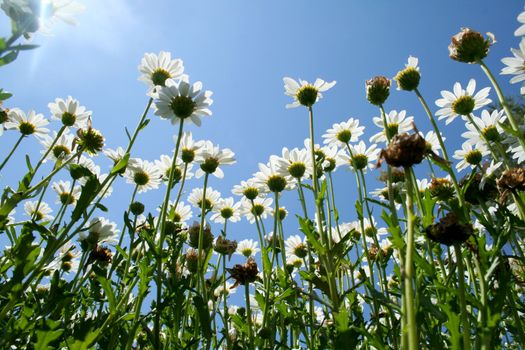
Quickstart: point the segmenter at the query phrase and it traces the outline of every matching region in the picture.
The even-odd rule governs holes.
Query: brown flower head
[[[199,248],[199,242],[200,224],[195,223],[188,229],[189,237],[189,245],[194,248]],[[205,225],[202,231],[203,236],[202,245],[202,249],[207,250],[212,247],[214,237],[209,226]]]
[[[450,58],[460,62],[471,63],[475,63],[487,56],[490,47],[495,41],[494,35],[487,32],[488,40],[480,33],[469,28],[462,28],[460,32],[452,37],[451,43],[448,48]]]
[[[239,284],[244,285],[255,282],[257,278],[258,272],[258,268],[256,263],[254,259],[250,257],[245,264],[237,264],[232,268],[227,268],[227,270],[235,281],[233,288],[238,286]]]
[[[390,80],[383,76],[378,76],[366,81],[365,85],[366,89],[367,98],[370,103],[374,105],[380,106],[386,101],[389,96],[390,86]]]
[[[237,242],[234,240],[228,240],[224,238],[221,236],[219,236],[216,241],[214,246],[214,250],[218,253],[224,255],[228,255],[230,258],[237,248]]]
[[[504,203],[509,193],[513,193],[516,191],[525,191],[525,170],[524,166],[519,168],[512,168],[507,170],[503,172],[501,176],[497,181],[497,186],[501,194],[500,203]]]
[[[103,265],[106,265],[110,263],[112,259],[112,254],[110,250],[108,248],[100,246],[95,246],[91,252],[89,257],[88,262],[97,262]]]
[[[195,250],[191,248],[187,250],[185,258],[186,258],[186,266],[188,270],[192,273],[196,273],[198,269],[198,260],[199,260],[198,256],[198,252]]]
[[[429,238],[434,241],[448,246],[466,241],[473,232],[473,226],[469,223],[462,223],[454,213],[449,212],[437,223],[431,225],[426,228],[426,233]]]

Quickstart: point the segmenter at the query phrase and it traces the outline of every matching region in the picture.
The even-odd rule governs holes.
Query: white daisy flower
[[[240,207],[241,203],[240,202],[234,203],[234,199],[231,197],[229,197],[224,199],[220,199],[217,204],[213,209],[214,214],[209,219],[217,223],[224,224],[227,219],[232,222],[236,222],[240,221],[241,215],[240,211]]]
[[[200,164],[200,168],[195,173],[196,178],[201,178],[205,173],[212,174],[221,180],[225,176],[220,166],[223,165],[230,165],[236,163],[234,152],[228,148],[220,149],[219,146],[215,146],[211,141],[206,141],[196,156],[195,161]]]
[[[98,244],[105,243],[110,244],[114,244],[118,242],[118,235],[120,231],[117,228],[116,223],[110,221],[102,217],[92,219],[86,229],[80,232],[80,240],[85,241],[93,245]]]
[[[306,240],[298,235],[293,235],[285,240],[285,250],[287,259],[288,261],[288,257],[293,256],[299,257],[301,259],[306,257],[308,253],[308,249],[307,247]]]
[[[479,189],[483,190],[487,181],[487,180],[496,178],[495,177],[495,173],[503,163],[504,162],[496,162],[492,159],[491,162],[489,166],[485,168],[480,182]]]
[[[425,191],[429,186],[430,185],[428,179],[424,178],[425,179],[416,179],[416,184],[419,191],[419,192],[424,193]]]
[[[288,77],[283,77],[285,94],[294,98],[294,102],[286,105],[286,108],[294,108],[302,105],[307,107],[311,107],[315,103],[321,98],[323,97],[321,93],[330,89],[336,84],[336,81],[328,82],[318,78],[313,84],[299,78],[299,83],[293,79]]]
[[[386,114],[385,117],[387,124],[385,128],[384,122],[382,117],[374,117],[373,120],[374,124],[379,127],[381,131],[377,133],[370,138],[370,142],[375,143],[387,142],[386,131],[387,130],[391,139],[395,134],[401,134],[410,131],[412,127],[414,117],[412,116],[406,117],[406,112],[407,111],[403,110],[398,113],[395,109]]]
[[[142,74],[139,78],[139,80],[147,84],[150,88],[154,88],[156,86],[165,86],[165,82],[169,79],[178,80],[182,78],[184,70],[182,59],[171,59],[171,52],[160,51],[158,55],[153,53],[146,53],[142,59],[138,69]]]
[[[170,200],[168,204],[168,218],[176,223],[181,223],[186,224],[192,217],[192,212],[191,207],[183,202],[179,201],[176,207],[174,207],[174,202]],[[160,207],[156,209],[158,212],[162,211]]]
[[[457,171],[461,171],[469,167],[469,166],[473,169],[481,163],[483,156],[488,155],[488,151],[485,147],[478,145],[474,149],[472,144],[467,141],[462,144],[462,150],[456,150],[453,156],[454,159],[461,160],[456,166]]]
[[[58,195],[57,199],[56,204],[71,205],[75,204],[80,197],[81,192],[81,188],[79,186],[75,186],[72,190],[70,181],[59,180],[61,181],[55,182],[52,184],[52,188]]]
[[[332,240],[335,244],[339,242],[345,237],[349,234],[356,230],[355,223],[356,222],[352,222],[350,223],[343,223],[339,224],[339,227],[333,227],[331,231],[332,233]]]
[[[23,135],[31,135],[33,134],[38,137],[42,137],[48,133],[49,129],[43,127],[49,124],[49,122],[42,114],[38,114],[33,110],[29,111],[27,115],[22,110],[17,108],[9,109],[8,116],[8,120],[3,124],[6,129],[15,129],[19,131]]]
[[[82,253],[78,250],[77,250],[75,245],[70,241],[68,241],[59,249],[58,254],[51,263],[49,263],[44,269],[53,274],[57,270],[61,270],[68,273],[74,273],[78,270],[79,264],[79,260]]]
[[[94,163],[94,161],[90,158],[81,155],[80,158],[76,158],[72,160],[69,164],[70,165],[77,165],[87,170],[93,174],[98,176],[99,173],[100,175],[100,167]],[[81,176],[76,180],[80,180],[85,178],[85,176]],[[86,182],[80,182],[83,184]],[[68,168],[71,170],[71,167]]]
[[[318,144],[314,144],[314,152],[316,156],[316,162],[322,161],[322,167],[325,172],[332,172],[336,170],[340,165],[343,165],[339,158],[339,154],[341,153],[339,148],[335,146],[324,146],[322,147]],[[311,145],[310,138],[306,138],[304,141],[304,145],[307,151],[307,154],[311,156]]]
[[[34,219],[36,221],[49,221],[53,219],[53,216],[49,215],[52,211],[51,207],[45,202],[41,201],[39,204],[38,201],[27,201],[24,205],[24,209],[27,216]]]
[[[161,155],[159,160],[154,161],[155,165],[159,170],[162,175],[162,180],[167,184],[169,177],[172,165],[172,157],[165,155]],[[177,159],[175,167],[176,167],[174,175],[175,183],[181,181],[183,174],[184,163],[178,158]],[[193,166],[192,164],[188,164],[185,175],[185,179],[188,180],[192,178],[194,174],[191,170]]]
[[[495,110],[490,113],[486,110],[481,111],[481,118],[472,115],[472,119],[475,124],[474,126],[471,122],[465,123],[468,131],[463,133],[462,137],[466,138],[468,142],[474,145],[480,145],[483,147],[487,147],[486,141],[498,141],[504,133],[504,131],[499,124],[502,123],[506,120],[506,116],[504,110],[499,111]],[[478,129],[481,130],[482,135],[479,134]]]
[[[474,79],[470,79],[466,89],[462,88],[460,83],[456,82],[453,88],[453,92],[442,90],[441,94],[443,98],[436,100],[436,105],[441,108],[435,113],[439,120],[446,119],[446,125],[450,124],[458,115],[465,116],[482,107],[491,103],[493,101],[488,98],[490,91],[490,87],[483,88],[475,94],[476,82]]]
[[[105,155],[116,164],[117,163],[124,158],[124,157],[126,153],[124,149],[125,148],[123,148],[119,146],[117,149],[113,149],[109,148],[103,150],[104,155]]]
[[[522,82],[525,80],[525,38],[522,39],[520,43],[519,50],[512,48],[511,47],[511,51],[515,57],[506,57],[500,60],[505,65],[507,66],[502,69],[500,74],[505,75],[514,75],[510,80],[511,84]],[[525,86],[522,86],[521,91],[522,96],[525,91]],[[525,27],[525,24],[522,26]]]
[[[289,175],[288,170],[278,166],[278,157],[272,156],[267,164],[259,163],[258,167],[260,171],[254,174],[255,182],[258,188],[260,193],[271,193],[269,192],[279,193],[286,189],[291,189],[294,183],[293,178]]]
[[[241,213],[245,216],[248,221],[253,224],[256,220],[256,217],[262,219],[266,219],[268,215],[272,213],[272,208],[273,198],[264,198],[258,197],[253,200],[253,206],[251,201],[244,198],[241,201],[241,205],[240,209]]]
[[[206,210],[212,210],[217,204],[221,196],[220,192],[216,191],[211,187],[206,187],[205,206]],[[194,188],[188,197],[188,202],[192,204],[196,208],[201,209],[202,205],[203,193],[203,188]]]
[[[413,56],[409,56],[407,64],[405,64],[405,69],[404,69],[398,73],[394,79],[397,83],[397,90],[403,90],[400,85],[400,80],[403,81],[403,77],[407,77],[407,74],[410,74],[409,77],[414,77],[414,74],[417,74],[417,76],[420,76],[419,71],[420,71],[418,65],[418,58]],[[409,90],[411,87],[413,86],[409,86]],[[417,84],[416,82],[416,86],[417,88]]]
[[[40,26],[39,31],[48,36],[51,32],[51,27],[60,21],[70,25],[76,25],[79,23],[75,17],[85,10],[85,6],[77,1],[67,0],[43,0],[41,4],[40,21]]]
[[[64,161],[68,160],[71,156],[73,152],[74,142],[75,138],[72,134],[65,132],[58,138],[54,144],[53,143],[57,136],[57,134],[54,130],[52,136],[48,135],[44,135],[39,139],[40,143],[45,147],[41,152],[43,156],[48,150],[52,146],[51,150],[44,161],[51,160],[56,162],[59,161]]]
[[[212,113],[209,107],[213,102],[211,98],[212,92],[207,90],[203,91],[202,82],[197,82],[192,85],[185,79],[175,82],[174,80],[168,79],[164,87],[160,87],[154,103],[155,114],[164,119],[170,119],[172,124],[175,125],[181,121],[187,119],[198,126],[202,125],[200,117],[205,116],[211,116]]]
[[[184,132],[181,137],[179,146],[180,152],[180,157],[184,163],[191,163],[199,151],[204,145],[206,141],[197,141],[193,140],[192,133],[190,132]],[[173,138],[175,143],[177,142],[177,137],[176,134]]]
[[[424,138],[426,142],[427,148],[431,150],[436,154],[440,155],[439,154],[441,150],[441,146],[439,142],[439,140],[436,133],[435,132],[431,130],[424,134],[420,130],[419,134]],[[446,138],[441,133],[441,137],[444,142]]]
[[[258,247],[258,242],[255,241],[251,239],[247,239],[240,241],[237,246],[236,253],[236,254],[245,256],[246,257],[255,257],[255,256],[260,250]]]
[[[157,189],[161,182],[162,175],[158,168],[152,163],[148,161],[137,158],[130,159],[125,173],[124,174],[127,183],[133,184],[137,186],[138,193],[145,192],[152,189]]]
[[[322,136],[324,139],[324,144],[331,146],[345,147],[347,143],[353,142],[357,142],[360,136],[364,134],[365,126],[359,126],[359,119],[349,118],[348,120],[340,123],[336,123],[332,125],[332,128],[328,129],[326,133]]]
[[[52,114],[52,119],[60,120],[64,126],[71,127],[75,127],[80,129],[84,129],[88,127],[88,122],[89,118],[92,113],[91,111],[86,111],[85,107],[80,105],[79,101],[75,99],[70,96],[68,96],[66,100],[60,98],[56,98],[55,102],[47,104],[49,109]]]
[[[362,170],[366,173],[367,168],[372,169],[377,161],[380,151],[377,147],[377,144],[372,144],[367,148],[364,142],[360,141],[357,145],[349,145],[351,155],[345,152],[341,152],[339,155],[339,160],[341,163],[348,164],[353,171],[357,168],[357,170]]]
[[[517,21],[522,24],[515,32],[514,35],[517,36],[521,36],[525,35],[525,11],[524,11],[520,13],[517,18]]]
[[[243,181],[238,185],[234,185],[233,190],[232,188],[232,193],[239,196],[244,196],[248,199],[254,199],[260,195],[262,195],[259,191],[258,187],[257,182],[256,180],[252,178],[253,179],[248,179],[247,181]]]
[[[214,291],[214,296],[218,298],[222,298],[225,293],[227,297],[228,296],[236,293],[237,288],[233,288],[234,284],[229,282],[225,282],[226,288],[224,288],[224,284],[221,283]]]
[[[307,178],[311,175],[312,169],[311,154],[310,156],[305,148],[301,149],[295,148],[291,150],[285,147],[282,150],[282,157],[273,156],[272,159],[275,165],[279,170],[278,171],[279,173],[288,175],[296,179]]]

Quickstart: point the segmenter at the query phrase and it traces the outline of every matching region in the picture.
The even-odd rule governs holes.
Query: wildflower
[[[15,22],[17,27],[21,28],[24,32],[24,37],[29,38],[31,33],[37,32],[40,26],[40,20],[41,4],[39,1],[19,0],[3,0],[0,6],[7,16],[9,16],[11,20]]]
[[[515,32],[514,35],[517,36],[521,36],[525,35],[525,11],[524,11],[520,13],[517,18],[517,21],[522,24]]]
[[[254,257],[260,250],[258,247],[258,242],[255,241],[251,239],[247,239],[240,241],[237,246],[236,253],[236,254],[245,256],[246,257]]]
[[[124,177],[126,178],[126,182],[132,184],[136,184],[138,193],[142,193],[152,189],[156,189],[159,187],[161,180],[161,174],[158,168],[152,163],[148,161],[137,158],[132,158],[129,162]]]
[[[34,219],[36,221],[49,221],[53,219],[54,216],[48,215],[52,213],[51,207],[45,202],[41,201],[40,202],[36,201],[27,201],[24,205],[24,209],[27,216]]]
[[[69,164],[69,168],[71,177],[75,180],[79,180],[91,175],[95,175],[100,173],[100,169],[91,159],[84,156],[79,156],[81,157],[75,159]]]
[[[182,78],[184,70],[182,59],[171,59],[171,53],[163,51],[160,51],[158,55],[151,53],[146,53],[142,59],[138,69],[142,74],[139,78],[139,80],[147,84],[150,88],[154,88],[156,86],[165,86],[166,80],[170,79],[177,80]]]
[[[235,284],[231,287],[233,288],[239,285],[239,284],[244,285],[255,282],[257,278],[258,272],[258,268],[256,263],[254,259],[250,257],[245,264],[237,264],[232,268],[227,268],[227,270],[231,275],[231,277],[235,280]]]
[[[90,111],[86,111],[85,107],[80,105],[79,101],[68,96],[66,100],[59,98],[55,99],[55,102],[47,104],[52,114],[52,119],[60,120],[64,126],[69,127],[77,127],[75,128],[83,129],[87,127],[89,118],[92,112]]]
[[[180,140],[180,144],[181,160],[186,164],[192,163],[196,156],[199,151],[204,145],[205,141],[194,141],[192,137],[192,132],[184,132]],[[177,142],[177,136],[174,136],[174,141]]]
[[[336,81],[326,82],[324,80],[317,78],[313,84],[301,79],[298,82],[293,79],[288,77],[283,77],[285,94],[294,98],[294,102],[286,105],[286,108],[294,108],[302,105],[306,107],[312,107],[319,99],[323,97],[321,93],[326,91],[333,87],[336,83]]]
[[[525,191],[525,167],[517,167],[506,170],[502,173],[501,177],[497,180],[497,184],[498,188],[501,193],[501,201],[503,204],[505,200],[509,193],[516,193],[516,191]]]
[[[154,103],[155,114],[164,119],[170,119],[172,124],[175,125],[181,121],[188,119],[196,125],[201,126],[201,121],[200,117],[205,116],[211,116],[212,112],[208,108],[214,101],[211,99],[212,91],[203,91],[202,82],[197,82],[192,85],[185,78],[177,82],[171,79],[166,81],[165,86],[160,88]]]
[[[390,80],[383,76],[378,76],[366,81],[365,85],[367,98],[370,103],[374,105],[380,106],[386,101],[389,96],[390,86]]]
[[[480,190],[484,190],[485,184],[494,182],[495,173],[498,168],[504,163],[502,162],[496,162],[492,159],[490,165],[486,164],[485,164],[483,168],[484,168],[483,174],[481,179],[479,187],[480,187]]]
[[[114,164],[116,164],[121,161],[124,157],[126,153],[124,149],[120,146],[116,149],[114,149],[108,148],[104,150],[103,149],[103,154],[107,156],[110,160],[112,160]]]
[[[8,120],[4,124],[5,129],[14,129],[18,130],[21,134],[25,136],[30,135],[34,135],[38,137],[42,137],[50,131],[43,127],[49,124],[49,121],[41,114],[36,114],[34,110],[29,111],[27,115],[21,110],[17,108],[9,109],[8,116]]]
[[[466,124],[468,131],[463,133],[461,136],[467,138],[467,141],[474,146],[487,147],[486,141],[491,142],[496,142],[500,141],[504,132],[499,124],[504,122],[506,118],[505,112],[502,109],[501,111],[495,110],[491,113],[484,109],[481,114],[481,118],[472,115],[472,120],[475,125],[470,122]],[[481,130],[481,135],[477,130]]]
[[[373,120],[374,124],[382,130],[370,138],[370,142],[376,143],[385,142],[390,138],[390,139],[396,135],[409,131],[412,127],[413,122],[414,118],[413,116],[406,117],[406,112],[407,111],[403,110],[398,113],[395,109],[389,112],[389,113],[385,115],[386,123],[386,127],[382,117],[374,117]],[[387,136],[387,132],[388,134],[388,139]]]
[[[214,245],[214,249],[217,253],[230,256],[237,250],[238,243],[234,240],[228,240],[223,237],[224,236],[219,236],[216,240]]]
[[[198,223],[194,223],[193,225],[189,227],[188,231],[189,239],[189,245],[194,248],[199,248],[199,236],[201,231],[201,227]],[[214,237],[209,226],[210,225],[205,225],[202,231],[202,249],[207,250],[211,248],[213,244]]]
[[[278,173],[293,177],[294,178],[300,180],[301,178],[310,176],[312,172],[312,166],[311,157],[308,153],[306,149],[301,149],[295,148],[291,150],[285,147],[282,150],[282,157],[275,156],[271,158],[274,164],[278,170],[277,171]]]
[[[48,264],[45,268],[49,273],[53,273],[55,271],[59,269],[63,271],[68,272],[75,273],[78,269],[79,263],[79,259],[81,255],[80,251],[75,250],[75,245],[70,241],[66,243],[59,249],[58,254],[53,260],[52,262]]]
[[[418,88],[420,80],[420,74],[418,64],[418,58],[409,55],[408,62],[404,69],[398,72],[394,79],[397,82],[398,88],[396,89],[401,90],[412,91]]]
[[[256,197],[253,201],[245,199],[241,200],[241,206],[240,208],[241,212],[247,219],[251,224],[255,223],[256,219],[264,219],[270,214],[272,210],[271,206],[273,201],[272,198],[266,198]]]
[[[399,134],[394,136],[386,149],[381,152],[380,158],[385,160],[390,166],[397,167],[409,167],[420,163],[428,152],[425,139],[417,132],[411,135],[407,133]]]
[[[240,202],[234,203],[234,198],[230,197],[224,199],[220,199],[217,204],[213,209],[214,213],[210,218],[213,222],[224,224],[227,220],[233,222],[238,222],[240,219]]]
[[[375,143],[371,145],[367,148],[364,142],[360,141],[357,145],[349,145],[350,154],[345,153],[341,153],[338,158],[342,163],[349,164],[352,170],[363,170],[365,173],[367,168],[372,169],[372,164],[376,161],[380,151]]]
[[[90,155],[94,155],[103,150],[105,140],[103,136],[99,130],[92,128],[88,121],[88,127],[85,129],[79,129],[77,132],[77,145],[83,150],[87,151]]]
[[[418,133],[425,139],[427,152],[429,153],[431,152],[437,154],[441,151],[441,146],[438,138],[436,133],[433,130],[429,131],[425,134],[424,135],[422,131]],[[447,139],[441,135],[442,140],[444,141]]]
[[[45,147],[41,152],[43,156],[52,146],[51,150],[44,160],[45,163],[48,160],[52,160],[56,162],[65,161],[70,158],[72,153],[74,149],[74,135],[65,132],[57,139],[57,133],[53,131],[53,136],[45,135],[41,137],[39,141]]]
[[[94,246],[102,243],[115,244],[118,240],[118,235],[119,231],[116,227],[116,223],[110,221],[104,218],[100,217],[92,219],[87,228],[80,232],[80,240],[92,246]]]
[[[439,178],[433,177],[429,186],[429,189],[431,196],[436,198],[442,201],[447,201],[453,197],[455,192],[451,181],[447,178]]]
[[[485,39],[482,34],[469,28],[462,28],[461,31],[452,37],[451,43],[448,48],[450,58],[460,62],[469,63],[476,63],[478,62],[487,56],[490,46],[496,41],[492,33],[486,33],[489,39]]]
[[[53,183],[52,188],[58,194],[57,204],[67,205],[71,205],[75,203],[79,199],[81,192],[80,187],[76,186],[73,188],[71,188],[71,182],[67,181],[60,180],[60,181]]]
[[[205,201],[204,206],[205,210],[212,210],[218,202],[221,196],[220,192],[215,190],[211,187],[207,187]],[[203,188],[194,188],[188,197],[188,201],[196,208],[201,209],[202,205],[203,193]]]
[[[221,149],[220,150],[218,146],[214,146],[210,141],[206,141],[200,151],[196,157],[196,162],[200,164],[200,168],[195,173],[196,178],[199,178],[205,174],[212,174],[221,179],[225,176],[222,170],[219,166],[222,165],[229,165],[235,163],[234,153],[228,148]]]
[[[506,57],[500,60],[505,65],[507,66],[502,69],[500,74],[505,75],[515,75],[510,79],[510,83],[513,84],[521,82],[525,80],[525,38],[521,39],[519,50],[511,48],[511,52],[513,53],[514,57]],[[521,91],[522,96],[525,92],[525,87],[523,85]],[[525,28],[525,25],[521,26]],[[525,20],[525,14],[524,17]]]
[[[283,190],[291,188],[292,180],[286,169],[283,172],[283,169],[277,165],[277,161],[275,157],[271,157],[269,162],[267,164],[259,163],[259,167],[260,171],[254,174],[255,181],[258,186],[259,191],[265,193],[269,192],[278,193],[282,192]]]
[[[349,118],[347,121],[339,123],[333,124],[332,128],[328,129],[326,133],[322,136],[324,139],[324,143],[330,146],[334,146],[345,147],[347,143],[353,142],[357,142],[362,134],[363,135],[365,127],[363,126],[359,126],[359,119]]]
[[[226,281],[225,286],[222,284],[220,284],[214,291],[214,296],[218,298],[223,296],[224,295],[228,296],[235,293],[237,289],[236,289],[232,283]]]
[[[469,166],[472,168],[474,168],[481,163],[483,156],[488,155],[488,150],[484,146],[478,145],[474,149],[472,144],[467,141],[462,144],[462,149],[454,152],[453,158],[461,161],[456,165],[456,170],[461,171],[465,169]]]
[[[448,246],[466,241],[473,232],[472,224],[461,222],[459,218],[453,213],[449,212],[436,223],[429,226],[425,230],[428,237],[432,240],[438,243],[444,244]]]
[[[256,183],[255,179],[250,179],[246,181],[241,181],[240,185],[235,185],[232,190],[233,194],[241,196],[245,196],[248,200],[253,200],[258,197],[260,193]]]
[[[185,204],[181,201],[178,202],[176,207],[174,207],[174,203],[171,201],[169,201],[168,206],[168,218],[176,223],[185,223],[191,219],[192,215],[191,207]],[[159,211],[161,209],[156,209]]]
[[[67,0],[45,0],[41,3],[42,9],[40,15],[40,26],[39,31],[48,35],[51,33],[51,27],[59,20],[60,20],[69,25],[77,25],[78,21],[74,16],[79,14],[85,10],[85,6],[77,1]]]
[[[286,239],[285,243],[286,249],[286,253],[287,257],[293,255],[294,255],[301,259],[306,257],[308,253],[308,251],[307,246],[305,240],[301,240],[300,236],[298,235],[294,235]]]
[[[9,110],[7,109],[1,109],[0,107],[0,136],[2,136],[4,131],[4,123],[8,121],[9,120],[8,115]]]
[[[191,170],[193,166],[191,163],[183,163],[181,159],[177,157],[176,164],[173,164],[171,156],[165,155],[161,155],[159,160],[154,161],[155,166],[159,171],[162,175],[161,177],[165,184],[168,184],[170,174],[172,167],[175,167],[173,175],[173,184],[179,183],[182,180],[183,174],[186,180],[192,179],[194,175]],[[185,167],[185,174],[183,171],[182,167]]]

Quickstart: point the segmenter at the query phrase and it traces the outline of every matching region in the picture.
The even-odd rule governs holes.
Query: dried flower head
[[[196,273],[198,269],[198,260],[199,260],[198,256],[198,252],[194,249],[189,249],[187,250],[186,255],[186,266],[188,270],[192,273]]]
[[[231,275],[231,277],[235,280],[235,284],[232,288],[236,287],[240,284],[245,285],[248,283],[252,283],[256,281],[258,273],[258,268],[256,263],[254,259],[250,257],[245,264],[237,264],[232,268],[227,268],[227,270]]]
[[[420,163],[428,152],[424,138],[416,132],[411,135],[407,133],[399,134],[394,136],[386,149],[381,152],[380,159],[384,159],[390,166],[397,167],[408,167]]]
[[[230,257],[236,251],[237,247],[237,242],[234,240],[230,240],[226,239],[221,236],[219,236],[216,241],[214,246],[214,250],[218,253],[223,255],[227,255]]]
[[[490,46],[495,42],[495,36],[491,33],[487,33],[488,39],[487,39],[480,33],[469,28],[462,28],[460,32],[453,36],[451,43],[448,48],[450,58],[460,62],[471,63],[476,63],[486,57],[489,51]]]
[[[506,199],[509,193],[515,193],[515,191],[525,191],[525,167],[520,167],[518,168],[512,168],[507,170],[503,172],[501,176],[497,181],[497,186],[501,194],[500,202],[503,203]]]
[[[453,213],[449,212],[437,223],[431,225],[426,228],[426,233],[429,238],[434,241],[449,246],[455,243],[461,243],[466,241],[473,232],[473,224],[461,222],[457,216]]]
[[[390,80],[383,76],[378,76],[366,81],[365,85],[366,89],[367,98],[370,103],[374,105],[380,106],[386,101],[389,96],[390,86]]]
[[[110,250],[106,247],[98,246],[97,244],[92,250],[89,257],[88,261],[96,263],[97,262],[103,265],[106,265],[110,263],[112,259],[112,254]]]
[[[195,223],[188,229],[189,237],[189,245],[194,248],[198,248],[199,244],[200,224]],[[207,250],[211,248],[213,243],[214,237],[209,226],[206,224],[202,230],[203,237],[202,242],[202,249]]]

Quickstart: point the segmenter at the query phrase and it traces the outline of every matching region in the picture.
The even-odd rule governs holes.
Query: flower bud
[[[370,103],[374,105],[380,106],[386,101],[389,96],[390,84],[390,80],[383,76],[378,76],[366,81],[366,88],[367,98]]]
[[[143,203],[136,201],[130,204],[130,209],[131,213],[136,216],[140,215],[144,213],[145,207]]]

